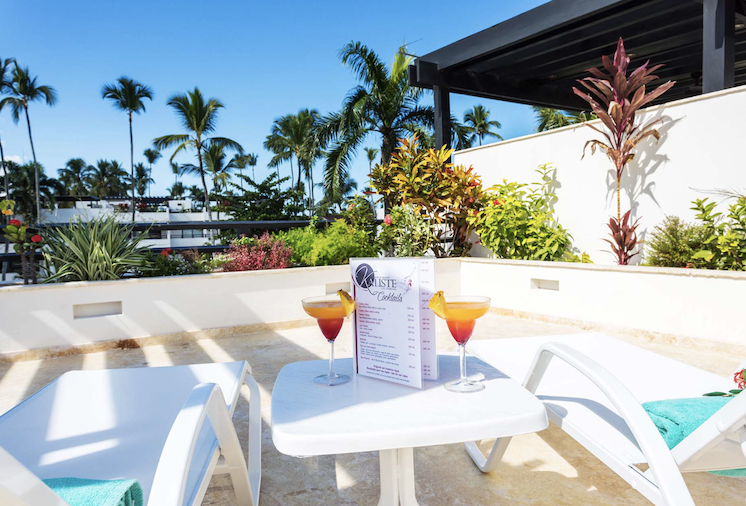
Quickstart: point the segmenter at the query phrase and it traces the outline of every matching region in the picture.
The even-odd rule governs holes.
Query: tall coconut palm
[[[593,113],[583,112],[573,112],[544,107],[533,106],[532,108],[535,114],[537,125],[537,131],[540,132],[577,124],[597,118]]]
[[[116,83],[103,85],[101,93],[103,99],[111,100],[114,107],[127,113],[129,122],[130,152],[131,163],[130,168],[131,194],[132,221],[135,222],[135,183],[136,185],[134,162],[134,148],[132,118],[133,113],[139,114],[145,111],[145,100],[152,100],[153,94],[151,88],[132,79],[123,76],[118,79]]]
[[[91,171],[91,166],[90,168],[82,158],[74,158],[67,161],[64,168],[58,169],[59,179],[64,186],[66,191],[69,195],[80,196],[86,195],[90,192],[87,181]]]
[[[503,140],[501,136],[493,131],[491,128],[500,129],[501,125],[498,121],[489,119],[490,115],[490,111],[481,105],[476,105],[470,110],[466,111],[464,118],[464,123],[471,136],[471,143],[474,139],[478,139],[480,147],[485,137],[492,137],[499,140]]]
[[[212,98],[206,100],[199,89],[195,87],[193,91],[182,94],[176,94],[169,98],[167,104],[174,109],[188,134],[175,134],[163,136],[154,140],[154,145],[161,150],[174,146],[177,146],[171,158],[171,162],[181,150],[192,149],[196,151],[198,162],[198,172],[200,176],[204,192],[205,206],[208,213],[208,220],[212,221],[212,215],[209,200],[209,191],[207,186],[203,155],[205,150],[214,144],[242,152],[242,147],[236,142],[230,139],[222,137],[206,137],[216,129],[219,112],[224,106],[219,100]]]
[[[124,181],[129,178],[128,174],[117,161],[98,160],[95,166],[89,166],[89,173],[87,181],[91,194],[100,198],[107,197],[118,196],[126,192],[126,185]]]
[[[252,180],[255,180],[255,174],[254,169],[256,165],[258,160],[258,156],[253,153],[247,153],[243,154],[238,154],[234,156],[235,167],[239,170],[239,174],[243,176],[243,170],[250,166],[252,169]],[[241,176],[240,186],[243,191],[243,178]]]
[[[137,193],[140,197],[144,197],[149,187],[154,181],[149,175],[150,173],[147,167],[142,163],[137,163],[135,166],[135,186]]]
[[[4,59],[0,57],[0,95],[4,94],[5,90],[11,86],[11,65],[15,63],[15,59],[11,58]],[[8,171],[5,162],[4,151],[2,141],[0,138],[0,167],[3,171],[4,183],[4,190],[7,199],[9,192],[9,180]],[[3,264],[4,268],[7,264]],[[7,246],[7,240],[6,242],[6,248]]]
[[[47,177],[42,166],[38,164],[28,163],[20,165],[8,160],[6,166],[9,172],[10,186],[9,198],[16,202],[14,211],[23,215],[29,222],[40,222],[40,215],[36,214],[37,210],[35,196],[40,195],[43,206],[52,209],[55,201],[55,195],[61,194],[64,190],[62,183],[54,178]],[[39,192],[34,192],[38,186]]]
[[[149,164],[149,178],[153,179],[152,178],[152,174],[153,164],[162,156],[159,150],[148,148],[144,150],[143,154],[148,162]],[[150,196],[150,185],[148,188],[148,193]]]
[[[222,145],[213,144],[206,149],[204,155],[206,168],[212,179],[213,185],[213,194],[216,199],[220,200],[220,193],[226,189],[230,180],[231,173],[236,167],[235,158],[228,160],[224,149]],[[197,167],[190,166],[191,170],[195,170]],[[217,213],[217,218],[219,221],[219,207]]]
[[[381,163],[388,163],[399,138],[407,137],[420,128],[433,128],[433,107],[419,105],[420,89],[410,87],[408,83],[407,70],[412,58],[406,55],[406,48],[402,47],[396,54],[390,68],[386,67],[377,54],[360,42],[351,42],[340,51],[341,62],[349,66],[361,83],[348,93],[341,111],[326,116],[320,133],[322,144],[333,143],[327,154],[324,171],[324,189],[328,200],[338,201],[341,185],[358,148],[370,134],[381,135]]]
[[[180,182],[175,182],[173,186],[168,189],[170,196],[175,199],[179,199],[183,197],[183,195],[186,191],[185,186]]]
[[[41,216],[41,199],[39,183],[39,174],[40,170],[35,151],[29,114],[29,106],[32,101],[44,101],[47,105],[52,106],[57,102],[57,94],[54,88],[50,86],[37,84],[37,76],[32,76],[28,67],[21,67],[15,61],[11,76],[10,83],[5,88],[5,94],[11,95],[0,101],[0,111],[6,106],[11,107],[11,113],[14,123],[18,123],[21,113],[25,114],[33,161],[36,168],[35,174],[36,218]]]
[[[291,185],[299,188],[303,171],[309,173],[311,169],[308,165],[310,152],[313,148],[315,129],[316,123],[321,119],[317,109],[304,109],[295,114],[289,114],[276,119],[273,124],[271,132],[267,137],[264,143],[264,148],[275,154],[267,166],[276,167],[289,160],[291,168]],[[295,157],[298,173],[297,181],[294,176],[293,159]]]

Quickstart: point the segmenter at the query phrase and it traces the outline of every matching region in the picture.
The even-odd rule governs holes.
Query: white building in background
[[[88,221],[103,216],[113,216],[125,223],[131,223],[130,199],[125,197],[108,197],[100,198],[88,196],[84,197],[59,197],[54,210],[42,209],[41,223],[59,223],[66,224],[74,220]],[[189,199],[172,199],[168,197],[138,197],[136,200],[140,209],[135,212],[135,222],[139,224],[162,224],[196,222],[208,222],[207,212],[202,210],[202,203]],[[195,228],[180,230],[152,230],[144,244],[150,247],[160,248],[179,247],[193,247],[205,245],[210,237],[209,229]],[[221,212],[219,220],[224,221],[232,219],[230,215]],[[217,220],[217,213],[213,210],[213,220]]]

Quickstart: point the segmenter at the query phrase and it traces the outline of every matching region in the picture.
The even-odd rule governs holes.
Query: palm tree
[[[149,175],[149,171],[147,167],[142,163],[135,164],[135,176],[134,185],[136,189],[137,193],[140,197],[144,197],[146,193],[148,188],[154,181]]]
[[[64,186],[68,195],[79,196],[86,195],[90,192],[87,182],[91,169],[82,158],[74,158],[67,161],[64,168],[58,169],[59,179]]]
[[[157,149],[148,148],[144,150],[143,154],[146,158],[149,164],[149,178],[152,178],[152,171],[153,165],[162,155]],[[150,196],[150,186],[148,189],[148,193]]]
[[[187,168],[175,162],[171,161],[170,164],[172,172],[174,176],[174,184],[178,183],[178,178],[183,175],[187,173]],[[186,165],[191,165],[190,163]]]
[[[163,136],[154,140],[154,144],[157,148],[162,150],[173,146],[177,146],[171,158],[171,162],[181,150],[192,149],[196,151],[198,162],[198,170],[202,183],[206,209],[208,213],[208,220],[212,222],[212,215],[209,202],[209,192],[207,185],[203,157],[204,151],[214,144],[242,152],[242,147],[236,142],[230,139],[222,137],[205,137],[215,130],[220,109],[224,108],[223,104],[215,98],[211,98],[206,101],[200,90],[196,86],[193,91],[181,95],[177,94],[169,98],[167,105],[171,106],[181,120],[184,127],[190,134],[175,134]]]
[[[335,197],[330,199],[325,196],[319,203],[319,208],[323,209],[327,209],[337,205],[340,211],[346,198],[350,198],[358,188],[357,182],[348,175],[350,174],[345,174],[341,182],[340,190]],[[318,186],[323,188],[323,183],[319,183]]]
[[[356,75],[361,84],[351,90],[345,100],[341,111],[326,116],[320,135],[322,145],[334,142],[326,157],[324,173],[324,187],[328,200],[338,201],[342,183],[357,149],[371,133],[381,135],[381,163],[388,163],[399,138],[406,137],[420,128],[433,128],[433,107],[418,105],[421,90],[408,86],[407,70],[412,58],[406,55],[404,46],[396,53],[391,69],[387,68],[375,52],[359,42],[351,42],[341,50],[340,55],[343,64],[348,65]]]
[[[17,124],[23,111],[27,122],[28,133],[34,165],[36,168],[34,189],[36,197],[36,213],[37,219],[41,214],[41,200],[39,180],[40,167],[36,157],[29,114],[29,106],[32,101],[45,101],[47,105],[52,106],[57,102],[57,94],[54,88],[50,86],[37,84],[37,77],[31,75],[28,67],[20,67],[15,61],[9,85],[5,86],[5,91],[9,96],[0,101],[0,111],[6,106],[10,106],[13,121]]]
[[[499,140],[503,140],[500,135],[492,131],[492,128],[501,129],[501,124],[495,120],[489,121],[490,111],[481,105],[475,105],[472,109],[467,111],[464,116],[464,123],[471,135],[471,142],[475,138],[479,140],[480,147],[485,136],[493,137]]]
[[[208,147],[204,154],[206,169],[210,173],[213,183],[213,194],[218,201],[221,191],[226,189],[230,180],[232,170],[236,168],[235,157],[226,162],[227,155],[225,153],[223,146],[217,144],[213,144]],[[190,171],[195,171],[196,167],[190,166]],[[219,222],[219,206],[216,217]]]
[[[537,131],[540,132],[577,124],[585,122],[596,118],[595,114],[586,112],[569,112],[551,108],[534,106],[532,108],[536,116],[537,126]]]
[[[242,190],[244,189],[243,184],[243,170],[249,165],[252,169],[252,181],[255,177],[254,169],[256,165],[258,160],[258,155],[251,153],[247,153],[245,154],[238,154],[234,156],[234,160],[235,166],[239,171],[241,177],[240,186]]]
[[[321,117],[316,109],[304,109],[295,114],[289,114],[279,118],[274,121],[271,132],[267,137],[264,143],[264,148],[274,153],[267,167],[278,167],[281,163],[289,161],[291,168],[291,185],[299,189],[302,175],[304,171],[309,181],[312,169],[309,165],[311,153],[314,149],[315,139],[315,126]],[[293,158],[295,158],[298,168],[298,177],[295,181],[293,170]]]
[[[10,89],[11,83],[11,77],[10,66],[16,62],[13,58],[4,59],[0,58],[0,95],[2,95],[6,88]],[[6,168],[3,146],[0,138],[0,168],[2,168],[4,177],[4,187],[6,198],[8,198],[9,186],[9,179],[7,167]],[[6,249],[7,247],[7,240],[6,242]],[[4,268],[6,265],[4,262]]]
[[[115,84],[105,84],[102,88],[102,98],[111,100],[116,109],[127,112],[129,123],[131,165],[130,170],[132,217],[132,221],[135,222],[135,185],[134,150],[132,120],[132,114],[135,113],[145,112],[145,99],[152,100],[153,94],[151,88],[125,76],[121,76]]]
[[[193,185],[188,188],[188,191],[192,200],[198,200],[203,199],[204,201],[204,190],[200,188],[200,187],[196,185]]]
[[[379,150],[375,148],[371,148],[367,147],[364,150],[366,154],[367,159],[369,163],[369,172],[372,172],[372,166],[375,161],[377,156],[378,156]]]
[[[168,190],[171,197],[175,199],[182,198],[186,190],[185,186],[180,182],[175,182],[173,186]]]
[[[55,195],[61,194],[64,190],[62,183],[56,179],[47,177],[41,165],[29,163],[23,165],[19,165],[11,161],[7,161],[6,166],[9,172],[10,186],[9,198],[15,201],[15,211],[23,216],[30,222],[39,222],[40,215],[36,214],[38,201],[37,195],[45,207],[52,208],[55,201]],[[38,186],[39,192],[34,192]]]
[[[96,166],[89,166],[89,175],[87,181],[91,194],[100,198],[121,195],[124,191],[126,194],[126,186],[124,182],[129,176],[127,173],[117,161],[98,160]]]

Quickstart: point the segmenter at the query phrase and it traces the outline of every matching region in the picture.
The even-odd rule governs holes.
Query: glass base
[[[335,386],[347,383],[351,381],[350,376],[346,375],[340,375],[336,374],[333,376],[327,374],[321,375],[314,378],[314,383],[327,386]]]
[[[481,391],[485,389],[485,385],[481,383],[467,380],[459,380],[451,382],[445,384],[444,388],[449,391],[459,393],[468,393],[477,392]]]

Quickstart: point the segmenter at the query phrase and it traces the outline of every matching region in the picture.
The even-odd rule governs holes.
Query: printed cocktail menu
[[[356,373],[419,388],[423,387],[423,380],[437,380],[438,376],[434,316],[427,305],[434,291],[434,261],[427,258],[362,258],[350,260],[353,291],[357,306],[354,316],[354,356]]]

